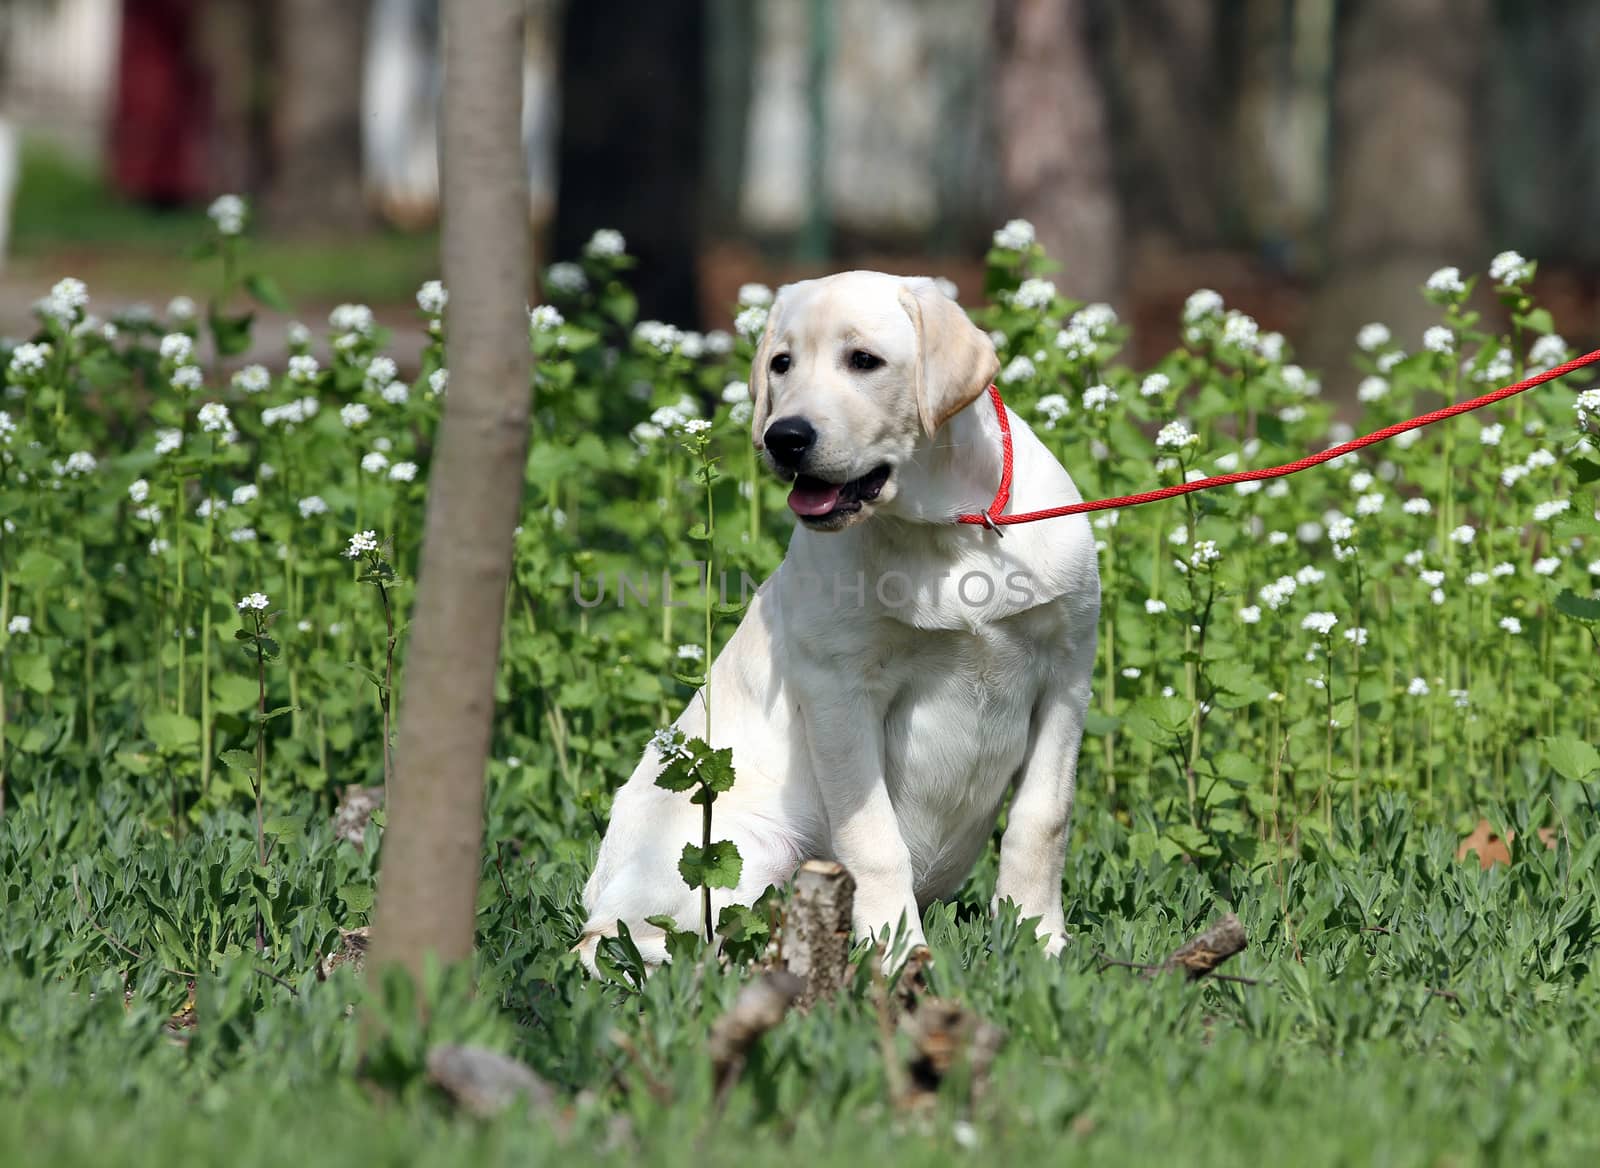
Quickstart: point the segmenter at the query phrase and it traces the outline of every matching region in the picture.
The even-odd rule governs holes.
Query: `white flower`
[[[1497,622],[1499,627],[1512,636],[1520,635],[1523,630],[1522,624],[1518,618],[1514,616],[1507,616],[1502,618]]]
[[[1241,496],[1247,496],[1255,494],[1263,489],[1263,484],[1257,480],[1245,480],[1234,484],[1235,493]]]
[[[374,329],[375,323],[371,309],[366,305],[346,303],[336,306],[329,314],[329,325],[335,332],[347,334],[370,335]]]
[[[1586,570],[1591,575],[1600,576],[1600,559],[1596,559],[1588,564]]]
[[[1191,432],[1182,421],[1173,421],[1163,426],[1156,438],[1157,449],[1169,449],[1180,450],[1197,445],[1200,440],[1198,435]]]
[[[1355,531],[1355,524],[1351,518],[1335,513],[1329,521],[1327,530],[1330,540],[1337,543],[1352,541]]]
[[[345,553],[346,557],[354,559],[365,553],[377,551],[378,547],[376,532],[372,529],[355,533],[351,536]]]
[[[363,456],[360,465],[363,471],[370,474],[379,474],[389,465],[389,461],[385,455],[378,451],[372,451]]]
[[[1305,565],[1296,571],[1295,578],[1299,585],[1308,587],[1321,582],[1325,579],[1325,572],[1313,565]]]
[[[687,643],[678,645],[675,656],[680,660],[699,662],[704,659],[704,648],[698,644]]]
[[[16,614],[10,617],[7,627],[7,632],[12,635],[23,635],[31,633],[31,619],[28,615]]]
[[[1276,363],[1281,361],[1284,353],[1285,339],[1282,334],[1274,331],[1262,335],[1259,339],[1257,345],[1257,351],[1267,362]]]
[[[416,302],[420,310],[430,315],[438,315],[443,312],[450,296],[440,280],[433,279],[423,282],[416,294]]]
[[[265,610],[269,604],[268,596],[260,592],[254,592],[245,596],[238,601],[236,607],[242,611],[252,610],[257,611]]]
[[[255,542],[258,537],[256,530],[248,525],[233,530],[229,534],[230,541],[237,543]]]
[[[1430,692],[1430,687],[1424,678],[1420,677],[1414,677],[1408,685],[1407,692],[1410,696],[1421,697],[1427,696]]]
[[[1012,303],[1019,307],[1036,310],[1042,310],[1049,307],[1056,294],[1056,286],[1050,281],[1038,278],[1030,278],[1023,281],[1012,295]]]
[[[214,402],[208,402],[200,407],[197,417],[203,431],[208,432],[226,431],[232,428],[228,407],[222,403]]]
[[[1376,376],[1370,376],[1363,379],[1358,387],[1357,394],[1359,401],[1366,403],[1372,403],[1381,400],[1388,395],[1390,388],[1389,382],[1384,378]]]
[[[1476,529],[1470,525],[1463,524],[1458,526],[1449,533],[1449,538],[1454,542],[1463,546],[1469,545],[1476,539]]]
[[[1030,380],[1036,376],[1036,368],[1033,362],[1025,355],[1019,355],[1011,360],[1000,373],[999,378],[1002,384],[1012,384],[1017,382]]]
[[[1169,543],[1178,546],[1186,545],[1189,541],[1189,534],[1187,526],[1180,524],[1169,533],[1167,537]]]
[[[1121,675],[1125,678],[1132,680],[1137,679],[1142,676],[1142,670],[1134,666],[1128,666],[1121,669]]]
[[[758,340],[766,326],[769,310],[760,306],[751,306],[740,311],[735,319],[735,330],[740,337],[752,342]]]
[[[297,505],[302,518],[308,518],[327,513],[329,509],[327,504],[320,496],[312,495],[300,499]]]
[[[142,504],[149,498],[150,488],[147,480],[140,478],[130,484],[128,490],[129,498],[136,504]]]
[[[159,345],[159,355],[162,360],[167,361],[176,366],[188,364],[194,352],[193,338],[183,333],[169,333],[163,337]]]
[[[449,369],[441,368],[434,371],[429,377],[429,387],[433,394],[441,396],[447,392],[449,380]]]
[[[1115,403],[1119,400],[1118,395],[1108,385],[1098,384],[1087,387],[1084,391],[1082,401],[1085,408],[1099,412],[1104,412],[1108,405]]]
[[[154,451],[157,456],[162,456],[176,452],[182,446],[182,432],[177,429],[157,429],[156,434],[156,439]]]
[[[1056,347],[1062,350],[1067,359],[1074,362],[1086,360],[1095,353],[1095,342],[1091,333],[1080,324],[1073,322],[1066,329],[1058,330],[1055,340]]]
[[[1402,509],[1406,514],[1416,516],[1426,516],[1431,514],[1433,509],[1429,500],[1419,496],[1407,499],[1403,505]]]
[[[539,332],[552,332],[561,327],[565,322],[565,318],[559,310],[551,305],[546,304],[537,306],[530,310],[530,325],[533,330]]]
[[[580,265],[569,262],[559,262],[551,265],[546,269],[545,276],[546,285],[552,292],[569,297],[580,295],[589,288],[588,279]]]
[[[1163,373],[1152,373],[1143,380],[1140,387],[1140,393],[1142,397],[1148,398],[1160,396],[1166,392],[1170,385],[1170,379]]]
[[[215,199],[209,206],[207,214],[216,226],[219,233],[225,236],[235,236],[242,233],[247,211],[245,201],[237,194],[224,194]]]
[[[683,335],[679,351],[686,357],[692,360],[696,360],[703,356],[705,351],[705,343],[703,335],[696,331],[687,331]]]
[[[1543,576],[1553,575],[1561,567],[1561,559],[1555,555],[1538,559],[1533,565],[1533,570],[1535,574]]]
[[[1570,499],[1562,498],[1538,503],[1533,509],[1533,517],[1536,522],[1546,522],[1570,509]]]
[[[1378,514],[1383,510],[1387,497],[1381,492],[1371,492],[1358,497],[1356,504],[1356,511],[1358,516],[1367,517]]]
[[[1503,561],[1493,566],[1491,570],[1492,575],[1496,578],[1500,578],[1514,575],[1516,570],[1514,564]]]
[[[1215,563],[1222,557],[1215,540],[1197,540],[1194,544],[1190,562],[1194,567],[1200,567]]]
[[[368,362],[365,372],[365,381],[367,388],[381,389],[394,381],[398,374],[397,366],[394,360],[386,356],[375,356]]]
[[[237,507],[246,505],[257,500],[259,496],[258,488],[252,482],[235,487],[231,497],[233,505]]]
[[[290,357],[288,364],[289,377],[296,382],[305,383],[313,381],[318,375],[320,366],[316,358],[308,354],[299,354]]]
[[[1545,469],[1555,466],[1558,458],[1549,450],[1544,448],[1536,448],[1526,458],[1524,464],[1530,472],[1537,469]]]
[[[1445,581],[1445,573],[1440,570],[1424,570],[1419,573],[1419,577],[1426,586],[1433,587],[1438,587]]]
[[[1367,352],[1372,352],[1382,348],[1391,341],[1391,332],[1387,325],[1377,322],[1365,324],[1358,332],[1356,342],[1359,348]]]
[[[1430,601],[1436,606],[1442,606],[1446,599],[1444,591],[1439,588],[1434,588],[1430,594]]]
[[[1439,268],[1429,277],[1426,283],[1427,289],[1434,292],[1455,295],[1466,290],[1458,268],[1453,266]]]
[[[269,388],[271,380],[268,370],[260,364],[251,364],[234,373],[232,380],[234,387],[247,394],[254,394],[262,392]]]
[[[1193,324],[1204,319],[1221,315],[1224,307],[1223,299],[1218,293],[1210,289],[1200,289],[1189,295],[1184,305],[1182,317],[1184,323]]]
[[[753,404],[746,401],[733,404],[728,416],[735,424],[742,425],[749,423],[753,416]],[[749,483],[745,483],[740,485],[742,489],[748,487]]]
[[[1425,331],[1423,337],[1424,348],[1431,352],[1442,354],[1449,354],[1454,351],[1455,340],[1454,335],[1449,328],[1442,326],[1432,326]]]
[[[1108,304],[1096,302],[1086,305],[1072,317],[1071,323],[1079,325],[1088,331],[1095,338],[1104,337],[1119,321],[1114,309]]]
[[[1287,424],[1294,424],[1304,420],[1307,415],[1305,408],[1297,405],[1290,405],[1279,410],[1278,414],[1279,420]]]
[[[1463,689],[1450,689],[1449,694],[1456,709],[1467,709],[1470,704],[1470,699],[1468,691]]]
[[[685,421],[682,428],[688,435],[699,435],[708,432],[712,427],[711,422],[705,419],[696,418]]]
[[[159,538],[152,538],[149,542],[148,549],[150,556],[159,556],[170,549],[171,545],[169,539]]]
[[[1164,613],[1168,610],[1165,602],[1158,599],[1149,598],[1144,601],[1145,612],[1150,615],[1156,615]]]
[[[1469,587],[1480,587],[1486,584],[1490,581],[1490,577],[1487,573],[1480,571],[1473,571],[1467,576],[1466,582]]]
[[[750,401],[750,397],[748,383],[741,381],[730,381],[725,386],[721,394],[721,398],[724,403],[731,405]]]
[[[53,287],[49,296],[36,306],[41,314],[63,324],[70,324],[76,319],[79,311],[87,307],[89,299],[87,287],[82,280],[70,276],[58,281]]]
[[[1519,285],[1532,275],[1531,265],[1517,251],[1509,250],[1497,254],[1491,262],[1489,268],[1489,276],[1499,285]]]
[[[192,320],[196,314],[196,306],[193,300],[187,296],[180,295],[171,299],[168,304],[166,310],[169,317],[182,321]]]
[[[183,365],[176,369],[171,376],[170,382],[173,388],[187,392],[193,392],[203,387],[203,373],[199,366],[193,365]]]
[[[630,436],[638,446],[643,447],[663,437],[664,431],[661,426],[653,422],[641,422],[633,427],[630,431]]]
[[[597,258],[608,258],[621,256],[625,253],[626,243],[624,236],[617,230],[609,228],[602,228],[595,231],[583,249],[585,255]]]
[[[1497,423],[1490,425],[1486,425],[1481,428],[1479,434],[1480,444],[1487,446],[1498,446],[1504,435],[1504,425]]]
[[[196,505],[195,512],[198,517],[208,519],[225,512],[229,506],[226,501],[213,496],[202,500]]]
[[[1334,627],[1339,622],[1337,616],[1331,612],[1312,612],[1303,619],[1300,627],[1304,630],[1311,631],[1323,636],[1329,635]]]
[[[767,306],[772,303],[773,295],[771,288],[764,284],[752,282],[741,285],[737,293],[737,303],[740,307],[761,306]]]
[[[1359,647],[1364,647],[1368,641],[1368,629],[1359,626],[1345,630],[1344,636],[1347,641]]]
[[[1275,611],[1287,604],[1297,589],[1297,582],[1293,577],[1285,575],[1273,582],[1263,586],[1258,593],[1260,600]]]
[[[41,373],[45,368],[52,353],[52,348],[49,344],[25,342],[16,346],[12,353],[9,367],[12,374],[19,377]]]
[[[348,403],[340,408],[340,418],[346,428],[354,429],[366,424],[370,421],[371,415],[369,407],[361,403]]]
[[[1035,241],[1036,235],[1034,227],[1029,221],[1019,218],[1010,220],[1001,228],[995,231],[993,237],[993,246],[998,249],[1018,252],[1028,250]]]
[[[1225,315],[1221,339],[1222,343],[1243,350],[1252,349],[1256,344],[1259,332],[1258,323],[1251,317],[1236,310],[1231,310]]]
[[[1529,349],[1528,362],[1531,369],[1539,371],[1553,367],[1566,359],[1567,346],[1563,338],[1555,333],[1537,338]]]
[[[409,388],[404,382],[396,381],[382,387],[381,396],[383,401],[392,405],[404,405],[409,399]]]
[[[1526,466],[1519,464],[1509,464],[1501,470],[1499,477],[1503,486],[1510,487],[1522,478],[1527,476],[1529,472]]]
[[[393,464],[389,470],[389,476],[391,480],[403,482],[410,482],[414,481],[418,472],[418,467],[414,462],[406,461],[401,461]]]
[[[1238,613],[1238,617],[1242,623],[1254,625],[1259,623],[1261,619],[1261,608],[1257,605],[1251,605],[1240,609]]]

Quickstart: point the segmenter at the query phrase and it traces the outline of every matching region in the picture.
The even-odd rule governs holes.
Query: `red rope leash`
[[[1600,361],[1599,349],[1532,376],[1467,401],[1433,411],[1316,453],[1275,467],[1224,474],[1144,492],[1026,512],[1002,514],[1011,497],[1013,466],[1013,444],[1005,406],[995,385],[988,387],[1000,424],[1003,450],[1001,480],[992,505],[983,513],[957,515],[955,523],[985,526],[991,529],[1113,508],[1131,507],[1237,483],[1285,477],[1407,432],[1487,406]]]

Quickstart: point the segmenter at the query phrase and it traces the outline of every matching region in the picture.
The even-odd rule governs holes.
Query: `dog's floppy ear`
[[[943,293],[931,278],[921,277],[905,280],[898,297],[917,331],[920,347],[916,375],[916,396],[923,429],[930,437],[939,427],[983,394],[999,370],[999,362],[991,339],[973,323],[962,308]]]
[[[769,309],[765,327],[756,347],[752,360],[748,386],[752,402],[752,439],[757,451],[764,450],[764,436],[771,410],[769,379],[769,366],[774,328],[785,289],[780,287]]]

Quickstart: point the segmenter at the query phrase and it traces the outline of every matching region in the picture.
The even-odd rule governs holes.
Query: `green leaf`
[[[1135,738],[1164,746],[1186,728],[1191,711],[1187,702],[1180,698],[1155,696],[1141,698],[1132,705],[1123,716],[1123,729]]]
[[[1587,484],[1600,480],[1600,462],[1591,459],[1573,458],[1569,464],[1575,473],[1577,480],[1580,484]]]
[[[181,753],[195,746],[199,742],[200,725],[193,717],[167,712],[157,712],[145,715],[144,729],[162,753]]]
[[[703,849],[693,844],[686,844],[679,863],[679,871],[686,883],[692,888],[732,888],[737,885],[742,871],[742,860],[735,844],[729,840],[720,840]]]
[[[1543,307],[1533,309],[1526,313],[1514,317],[1515,322],[1521,326],[1543,335],[1548,335],[1554,331],[1554,323],[1551,313]]]
[[[223,752],[218,756],[227,768],[248,776],[254,776],[256,770],[257,760],[255,754],[239,749],[230,749]]]
[[[261,719],[262,722],[269,722],[275,719],[296,712],[301,708],[297,705],[284,705],[268,711]]]
[[[349,910],[353,912],[367,912],[372,908],[375,899],[373,890],[370,885],[347,885],[339,889],[337,893],[338,898],[343,901]]]
[[[1600,597],[1580,597],[1570,589],[1564,589],[1557,597],[1555,603],[1557,610],[1567,616],[1579,621],[1588,622],[1600,621]]]
[[[247,313],[237,316],[230,316],[220,313],[213,308],[209,315],[209,321],[217,350],[222,356],[234,356],[249,350],[251,343],[251,328],[255,313]]]
[[[1592,745],[1577,738],[1552,736],[1542,738],[1547,762],[1563,777],[1574,782],[1583,781],[1600,768],[1600,752]]]
[[[256,706],[259,700],[259,684],[257,679],[238,675],[223,675],[215,678],[212,685],[213,699],[217,710],[228,713],[238,713]]]
[[[16,654],[11,660],[13,674],[20,684],[38,694],[49,694],[55,688],[49,655],[42,653]]]
[[[291,306],[276,283],[271,277],[257,273],[252,273],[244,278],[244,287],[252,298],[265,307],[284,314],[292,311]]]
[[[303,833],[306,821],[304,816],[287,815],[268,818],[263,825],[263,834],[275,836],[296,835]]]
[[[31,589],[49,587],[66,574],[67,566],[63,561],[37,548],[29,548],[21,553],[11,574],[12,586]]]

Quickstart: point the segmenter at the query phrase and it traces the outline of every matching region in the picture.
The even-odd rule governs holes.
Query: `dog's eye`
[[[786,373],[789,369],[791,365],[791,357],[787,354],[779,354],[772,357],[769,366],[771,372],[778,374]]]
[[[852,369],[863,371],[870,371],[878,368],[885,363],[881,358],[864,350],[858,349],[851,352],[849,362]]]

